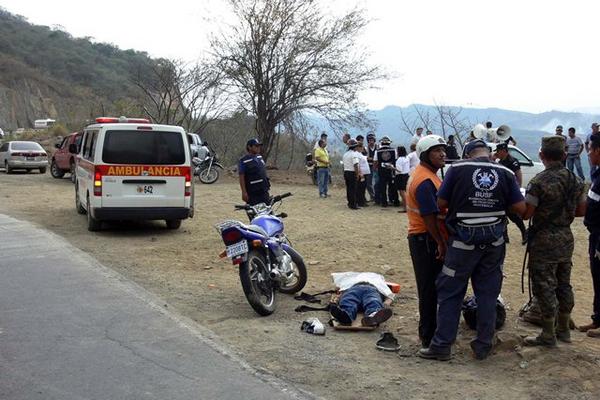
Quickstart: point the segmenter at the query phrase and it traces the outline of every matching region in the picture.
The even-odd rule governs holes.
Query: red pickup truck
[[[83,132],[75,132],[67,136],[59,143],[54,146],[58,149],[54,153],[51,160],[50,171],[53,177],[58,179],[63,178],[66,172],[70,173],[71,182],[75,182],[75,154],[69,152],[69,148],[70,144],[75,144],[79,148],[83,134]]]

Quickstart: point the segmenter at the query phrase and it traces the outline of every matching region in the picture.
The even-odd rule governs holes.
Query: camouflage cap
[[[555,135],[553,136],[546,136],[542,138],[541,147],[541,151],[545,152],[546,151],[564,151],[566,143],[565,138],[561,136]]]

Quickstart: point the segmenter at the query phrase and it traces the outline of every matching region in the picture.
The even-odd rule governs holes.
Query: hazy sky
[[[334,10],[359,4],[373,21],[359,41],[371,51],[370,62],[381,64],[398,78],[382,83],[382,90],[364,93],[363,99],[372,108],[380,108],[388,104],[435,103],[480,107],[496,107],[536,112],[554,109],[567,110],[587,108],[600,108],[600,49],[597,45],[600,34],[600,1],[477,0],[399,0],[325,1]],[[225,0],[116,1],[108,0],[97,2],[56,0],[48,1],[18,0],[0,0],[0,5],[11,12],[25,16],[32,24],[59,25],[76,37],[91,36],[97,41],[113,43],[121,48],[146,51],[151,55],[195,61],[207,47],[207,38],[219,21],[230,21]]]

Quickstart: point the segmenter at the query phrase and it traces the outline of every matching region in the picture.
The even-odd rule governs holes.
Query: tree
[[[263,143],[263,157],[267,160],[275,142],[277,127],[297,114],[321,115],[334,127],[340,128],[347,124],[364,125],[369,122],[363,107],[358,98],[358,93],[362,90],[373,86],[375,81],[386,77],[378,67],[365,65],[366,53],[356,45],[355,39],[367,24],[363,11],[355,9],[339,17],[326,17],[319,9],[315,0],[229,0],[237,20],[224,34],[211,38],[211,48],[223,77],[222,84],[234,95],[240,106],[254,116],[256,133]]]
[[[401,111],[401,124],[400,129],[412,136],[415,132],[417,127],[423,127],[428,130],[445,138],[452,134],[460,145],[463,145],[472,128],[473,124],[466,118],[462,116],[462,107],[453,107],[440,104],[436,104],[432,107],[426,106],[413,105],[414,114],[412,116]]]
[[[227,100],[218,84],[220,73],[212,66],[204,63],[200,63],[190,68],[179,60],[160,59],[152,65],[144,68],[140,67],[132,81],[142,92],[145,100],[141,106],[144,113],[156,123],[184,126],[188,132],[200,132],[211,122],[220,117],[225,112]]]

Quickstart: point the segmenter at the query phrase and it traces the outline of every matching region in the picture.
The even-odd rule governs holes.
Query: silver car
[[[18,169],[25,170],[28,172],[34,169],[39,169],[40,173],[45,173],[48,165],[48,157],[46,152],[41,145],[35,142],[27,141],[13,141],[5,143],[0,146],[0,166],[4,167],[6,174],[10,173],[14,170]]]

